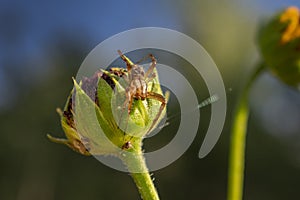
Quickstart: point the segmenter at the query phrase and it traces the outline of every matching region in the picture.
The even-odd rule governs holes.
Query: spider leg
[[[118,49],[118,53],[123,61],[126,63],[128,72],[129,72],[134,64],[131,60],[127,57],[119,50]]]
[[[150,58],[154,56],[152,54],[148,54],[146,55],[135,63],[138,64],[142,62],[148,58]]]
[[[156,66],[157,61],[153,55],[151,54],[147,55],[151,58],[152,62],[149,68],[146,72],[144,77],[146,78],[144,79],[149,78],[147,77],[151,78],[152,79],[155,77],[155,75],[151,75],[150,77],[148,76],[151,74],[152,74],[153,71]],[[151,77],[152,77],[154,77],[152,78]]]
[[[167,98],[166,98],[160,94],[153,92],[147,92],[147,98],[152,99],[154,99],[161,102],[161,105],[158,112],[151,125],[148,131],[148,133],[151,131],[158,120],[163,111],[165,107],[167,102]],[[166,96],[168,95],[167,93]]]

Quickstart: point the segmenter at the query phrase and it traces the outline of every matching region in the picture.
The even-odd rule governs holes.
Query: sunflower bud
[[[133,151],[141,148],[143,138],[150,131],[149,128],[157,125],[164,115],[166,109],[163,110],[157,121],[155,119],[161,107],[161,103],[155,99],[148,98],[143,100],[139,99],[133,99],[132,106],[128,112],[128,105],[124,107],[126,99],[125,91],[128,87],[128,83],[121,77],[129,75],[126,69],[120,68],[113,68],[108,71],[103,70],[95,73],[92,77],[83,79],[79,84],[74,80],[74,87],[69,96],[63,111],[58,108],[58,112],[61,118],[61,124],[67,139],[60,139],[47,135],[50,140],[57,143],[65,144],[77,152],[86,155],[107,155],[109,154],[118,155],[120,151]],[[152,72],[155,75],[151,81],[147,82],[148,91],[154,92],[162,96],[162,91],[159,82],[156,70]]]
[[[279,78],[284,82],[289,85],[293,86],[300,87],[300,10],[296,7],[290,7],[275,16],[262,27],[259,33],[259,46],[265,63],[270,69],[273,74]]]

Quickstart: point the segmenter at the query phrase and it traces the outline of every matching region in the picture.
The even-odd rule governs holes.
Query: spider
[[[151,54],[148,55],[152,61],[149,69],[145,72],[142,66],[135,64],[128,58],[118,49],[118,53],[123,61],[127,64],[127,70],[128,74],[123,76],[124,80],[127,82],[128,86],[125,90],[125,96],[126,98],[123,107],[124,110],[127,105],[128,107],[128,115],[130,114],[133,102],[133,100],[138,100],[153,99],[161,102],[160,108],[153,121],[147,133],[149,133],[154,127],[166,105],[167,99],[162,95],[152,91],[148,91],[148,83],[155,77],[155,73],[152,72],[156,66],[156,61],[155,57]],[[166,92],[165,96],[168,96],[168,92]]]

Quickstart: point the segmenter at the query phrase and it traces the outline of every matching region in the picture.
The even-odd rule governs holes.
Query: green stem
[[[237,105],[235,109],[232,129],[231,132],[231,141],[229,153],[228,191],[227,200],[242,200],[243,194],[244,172],[245,155],[246,137],[247,127],[249,112],[248,100],[249,92],[254,81],[263,69],[263,65],[260,65],[252,76],[246,84],[241,93],[238,99]]]
[[[130,172],[133,179],[136,185],[143,200],[159,200],[159,197],[156,189],[150,175],[141,149],[140,148],[137,152],[133,153],[127,153],[122,156],[122,159],[124,163],[127,167],[129,172]],[[134,173],[136,172],[144,172],[142,173]]]

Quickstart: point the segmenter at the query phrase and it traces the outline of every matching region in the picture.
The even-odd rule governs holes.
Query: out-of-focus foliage
[[[296,7],[290,7],[285,10],[281,12],[268,21],[261,29],[258,37],[260,50],[262,54],[265,65],[270,68],[270,71],[284,82],[289,85],[300,88],[300,20],[300,10]]]

